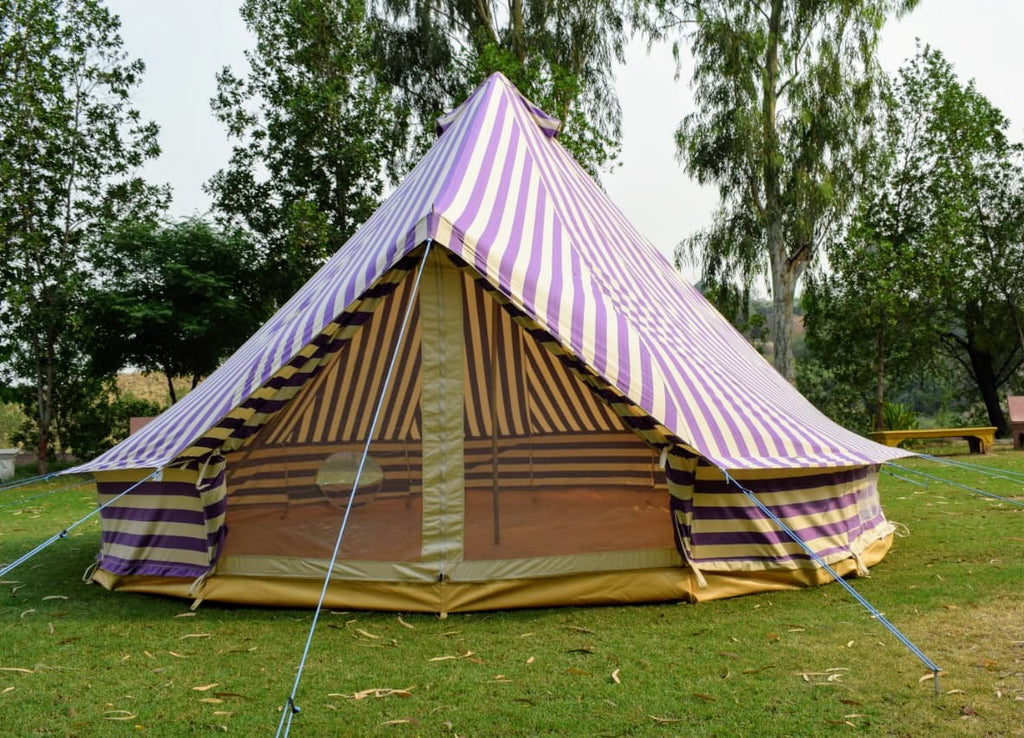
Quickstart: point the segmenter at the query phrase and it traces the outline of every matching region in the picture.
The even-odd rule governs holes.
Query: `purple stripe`
[[[176,535],[136,534],[104,530],[102,536],[103,543],[121,545],[141,550],[151,548],[171,549],[204,553],[208,552],[208,541],[205,534],[202,538]]]
[[[827,497],[823,499],[782,505],[769,505],[772,512],[784,521],[791,518],[808,515],[820,515],[824,513],[840,510],[856,504],[857,494],[852,493],[837,497]],[[695,520],[763,520],[770,518],[756,506],[739,507],[712,507],[695,503],[693,511]],[[858,514],[855,508],[851,514],[853,520]]]
[[[99,564],[100,568],[113,574],[121,575],[154,576],[194,579],[206,573],[209,568],[180,563],[148,559],[144,560],[124,559],[109,555],[102,555]]]
[[[202,511],[192,510],[124,507],[112,506],[102,510],[100,514],[103,519],[142,522],[165,522],[190,524],[205,528],[206,519]]]
[[[794,542],[787,533],[780,531],[756,531],[752,530],[725,532],[702,532],[695,525],[692,532],[692,538],[694,546],[704,545],[708,546],[717,545],[778,545]],[[792,530],[803,541],[808,544],[818,538],[828,538],[847,534],[850,526],[846,520],[840,522],[813,526]]]

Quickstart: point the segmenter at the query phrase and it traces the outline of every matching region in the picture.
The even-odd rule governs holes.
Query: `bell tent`
[[[93,579],[108,588],[253,604],[315,605],[330,571],[325,604],[336,607],[448,612],[512,607],[706,599],[828,581],[823,561],[840,574],[862,573],[886,554],[893,530],[881,511],[877,490],[878,465],[905,453],[877,445],[832,423],[799,395],[643,238],[557,142],[560,123],[541,112],[498,73],[438,123],[439,140],[375,214],[253,337],[183,400],[110,451],[72,471],[95,473],[101,504],[132,488],[102,511],[102,545]],[[779,520],[816,555],[796,544]],[[346,532],[333,556],[343,518]]]

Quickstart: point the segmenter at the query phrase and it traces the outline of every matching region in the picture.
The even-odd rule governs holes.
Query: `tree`
[[[814,280],[809,291],[809,341],[817,356],[846,364],[848,371],[871,358],[875,375],[878,423],[886,381],[940,363],[939,351],[958,364],[984,403],[991,424],[1006,430],[999,394],[1024,362],[1024,337],[1020,307],[1024,298],[1024,170],[1021,146],[1006,140],[1007,119],[969,83],[964,86],[939,51],[925,47],[902,67],[885,97],[885,110],[876,133],[875,159],[842,249],[833,250],[828,273]]]
[[[218,93],[211,103],[215,114],[235,141],[230,162],[207,183],[217,212],[227,224],[244,225],[258,240],[267,270],[264,279],[279,302],[285,299],[374,212],[379,203],[387,172],[396,172],[405,144],[405,119],[392,97],[390,87],[380,83],[369,63],[371,57],[364,8],[355,0],[245,0],[240,13],[256,39],[255,48],[245,53],[251,68],[244,80],[227,67],[217,75]]]
[[[112,223],[147,216],[165,204],[167,191],[149,186],[133,173],[145,160],[158,154],[156,125],[143,122],[129,99],[145,68],[141,61],[126,59],[118,33],[119,21],[95,0],[0,0],[0,249],[0,278],[0,342],[8,347],[11,371],[31,389],[31,406],[38,431],[39,470],[45,472],[54,417],[64,387],[60,379],[72,368],[62,364],[74,354],[76,315],[86,272],[80,256],[84,245]]]
[[[1003,434],[1007,429],[999,393],[1024,362],[1024,270],[1024,146],[1007,139],[1008,119],[977,90],[973,80],[963,85],[950,64],[939,51],[926,46],[899,71],[900,110],[903,122],[919,130],[916,155],[908,160],[908,173],[904,173],[925,196],[924,211],[929,217],[928,239],[916,254],[933,278],[919,289],[922,296],[930,297],[936,307],[934,314],[943,321],[936,327],[948,353],[962,365],[984,402],[991,423]]]
[[[792,322],[795,295],[799,280],[840,225],[853,198],[866,157],[865,137],[878,75],[875,53],[882,24],[890,15],[913,8],[917,0],[713,0],[705,2],[656,1],[663,27],[680,29],[693,51],[694,65],[691,81],[698,110],[686,116],[676,132],[677,151],[688,172],[702,183],[717,185],[722,203],[711,229],[682,243],[682,249],[716,279],[731,278],[746,282],[767,275],[773,302],[771,329],[775,368],[793,381]]]
[[[407,105],[417,113],[423,132],[432,136],[434,118],[466,97],[475,86],[493,72],[502,71],[529,99],[565,124],[559,140],[592,175],[610,164],[617,156],[622,115],[614,89],[613,65],[624,60],[628,15],[625,3],[614,0],[569,0],[486,2],[470,0],[380,0],[374,5],[378,14],[375,35],[385,77],[399,88]]]
[[[259,267],[250,244],[238,231],[222,231],[197,218],[170,224],[146,223],[130,224],[108,235],[93,252],[99,284],[89,290],[85,313],[88,317],[93,373],[102,377],[129,366],[165,374],[171,403],[177,401],[173,379],[182,376],[191,377],[193,387],[257,329],[268,315],[268,301],[260,290]]]

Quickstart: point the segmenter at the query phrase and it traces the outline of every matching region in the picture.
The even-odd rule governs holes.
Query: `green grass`
[[[934,482],[925,488],[882,476],[883,505],[902,531],[887,559],[853,585],[945,670],[938,698],[922,664],[836,585],[706,603],[479,613],[449,617],[369,612],[324,613],[299,690],[295,735],[819,735],[849,732],[902,735],[1024,735],[1024,510]],[[310,611],[242,608],[205,603],[193,614],[185,601],[108,592],[80,581],[98,546],[99,524],[89,521],[12,573],[0,588],[0,728],[9,735],[206,734],[268,735],[275,731],[311,621]],[[90,486],[33,499],[26,507],[0,507],[0,561],[12,560],[94,507]],[[1024,501],[1024,484],[984,478],[917,460],[903,463]],[[989,457],[959,458],[1024,473],[1024,452],[1002,451]],[[1,493],[1,506],[57,487],[52,484]]]

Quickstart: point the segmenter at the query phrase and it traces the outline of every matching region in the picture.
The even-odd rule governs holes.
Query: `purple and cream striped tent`
[[[197,389],[125,442],[74,471],[95,473],[102,503],[156,470],[156,475],[102,511],[103,542],[94,579],[110,588],[260,604],[315,604],[368,435],[373,434],[326,599],[329,606],[432,611],[709,598],[826,581],[822,568],[731,482],[737,479],[838,573],[863,572],[886,553],[893,533],[880,508],[876,484],[878,465],[903,454],[845,431],[813,408],[659,255],[558,143],[559,123],[535,107],[498,73],[438,123],[438,142],[384,204],[288,303]]]

